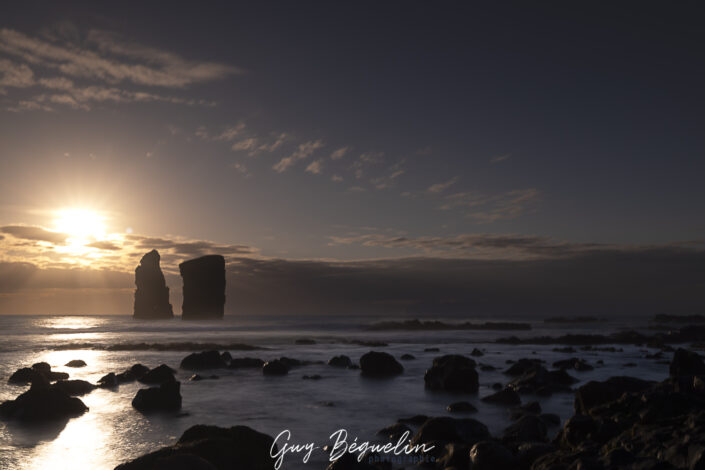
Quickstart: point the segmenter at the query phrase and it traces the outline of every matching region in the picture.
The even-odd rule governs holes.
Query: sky
[[[407,313],[423,315],[457,314],[634,313],[705,311],[705,132],[705,54],[704,6],[696,2],[545,2],[537,5],[525,2],[215,2],[204,8],[189,4],[6,1],[0,8],[0,313],[131,314],[134,270],[144,252],[159,249],[177,313],[180,305],[179,261],[216,252],[228,258],[228,313]]]

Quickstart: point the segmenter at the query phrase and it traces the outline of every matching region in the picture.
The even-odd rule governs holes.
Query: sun
[[[99,212],[93,210],[76,208],[56,210],[54,222],[54,226],[56,231],[69,235],[69,242],[74,242],[85,243],[91,240],[102,240],[106,235],[107,230],[106,223],[106,217]]]

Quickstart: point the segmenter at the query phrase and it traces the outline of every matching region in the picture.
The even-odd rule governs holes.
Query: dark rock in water
[[[500,383],[493,383],[492,385],[492,389],[495,390],[501,390],[503,389],[503,385]]]
[[[181,406],[180,382],[174,381],[173,376],[171,381],[164,382],[158,387],[153,387],[146,389],[140,389],[132,401],[132,406],[143,413],[147,413],[155,411],[172,411],[179,410]]]
[[[546,440],[547,434],[547,426],[541,419],[534,415],[525,415],[516,422],[505,429],[502,438],[503,442],[508,443],[535,442],[542,442]]]
[[[89,410],[80,399],[69,396],[64,390],[50,386],[45,382],[40,384],[37,382],[27,391],[20,395],[16,399],[3,402],[0,406],[0,417],[7,419],[13,419],[25,422],[40,422],[64,420],[81,415]]]
[[[404,369],[402,365],[390,354],[383,352],[370,351],[362,356],[360,359],[360,363],[361,375],[369,377],[389,377],[403,373]]]
[[[261,368],[264,364],[264,360],[257,358],[243,357],[245,358],[235,358],[231,359],[230,363],[227,367],[231,369],[248,368]]]
[[[117,379],[119,383],[125,383],[134,381],[144,376],[150,369],[143,365],[138,363],[133,365],[126,371],[116,375]]]
[[[188,370],[195,370],[219,368],[226,367],[226,363],[218,350],[212,350],[210,351],[206,351],[190,354],[183,359],[180,364],[180,368]]]
[[[406,425],[402,423],[396,423],[380,430],[377,434],[379,435],[388,437],[390,440],[397,441],[403,434],[407,432],[411,435],[411,429]]]
[[[462,355],[446,355],[434,359],[431,368],[426,371],[424,377],[425,387],[432,390],[442,390],[456,392],[476,393],[479,387],[479,382],[478,375],[475,369],[475,361]]]
[[[167,382],[171,382],[175,381],[174,370],[164,364],[150,370],[140,377],[137,380],[145,384],[162,384]]]
[[[478,411],[476,407],[470,403],[465,401],[455,402],[447,406],[447,412],[476,412]]]
[[[480,422],[471,418],[457,419],[449,417],[434,417],[426,420],[411,440],[412,445],[427,443],[432,441],[455,442],[460,442],[471,445],[483,440],[487,439],[491,436],[486,426]]]
[[[705,375],[705,364],[701,356],[694,352],[685,349],[679,348],[674,353],[669,369],[669,373],[671,377],[701,375]]]
[[[32,365],[32,369],[35,370],[41,374],[49,381],[64,380],[69,378],[69,374],[64,372],[55,372],[51,370],[51,366],[45,362],[40,362]]]
[[[566,353],[575,353],[576,351],[576,349],[570,346],[566,346],[568,347],[557,347],[552,349],[553,352]]]
[[[23,368],[19,369],[12,374],[8,380],[8,383],[20,385],[30,384],[38,381],[41,382],[49,381],[64,380],[69,378],[69,374],[61,372],[52,372],[49,364],[44,362],[33,364],[31,368]]]
[[[417,415],[407,418],[402,418],[398,419],[398,423],[416,425],[414,426],[419,426],[425,423],[429,418],[428,416],[424,415]]]
[[[557,450],[554,445],[545,443],[522,443],[517,449],[517,457],[519,461],[518,468],[522,468],[526,469],[531,468],[531,466],[536,460],[544,455],[552,453]]]
[[[518,468],[518,462],[516,458],[509,449],[498,443],[493,441],[480,441],[471,448],[469,455],[472,470],[514,470]]]
[[[588,414],[592,408],[608,403],[617,399],[624,393],[635,393],[643,391],[652,386],[653,382],[631,377],[617,376],[602,382],[595,381],[591,381],[577,389],[575,396],[574,408],[576,413],[583,414]]]
[[[411,354],[406,353],[401,356],[400,359],[405,360],[414,360],[417,358]]]
[[[189,379],[189,381],[200,381],[204,380],[204,377],[198,374],[193,374]]]
[[[118,387],[119,383],[118,379],[115,373],[112,372],[102,377],[98,380],[98,386],[101,388],[114,388]]]
[[[225,296],[225,262],[222,255],[208,255],[181,263],[179,267],[183,282],[183,294],[182,319],[189,320],[222,318],[224,314]]]
[[[535,364],[523,374],[509,383],[508,387],[520,393],[534,393],[543,396],[547,396],[553,393],[564,392],[571,392],[572,390],[570,386],[578,380],[576,379],[563,370],[555,370],[549,371],[539,364]]]
[[[223,428],[214,426],[196,425],[186,430],[176,444],[142,456],[129,462],[117,466],[115,470],[208,470],[213,469],[272,470],[274,466],[274,459],[269,455],[274,441],[272,437],[245,426],[236,426],[229,428]]]
[[[507,375],[514,376],[519,376],[524,374],[533,369],[538,365],[540,365],[541,361],[537,359],[520,359],[519,361],[513,362],[511,366],[503,372]]]
[[[484,356],[484,353],[478,349],[476,348],[474,348],[470,354],[471,356],[475,357],[479,357]]]
[[[298,359],[286,357],[283,356],[279,358],[279,361],[283,363],[287,368],[291,369],[291,368],[310,364],[313,362],[307,361],[303,361]]]
[[[440,349],[436,347],[429,347],[424,349],[424,352],[440,352]]]
[[[595,368],[589,364],[585,360],[578,358],[571,358],[569,359],[557,361],[553,363],[553,367],[560,369],[573,369],[577,371],[589,371]]]
[[[71,367],[75,368],[84,367],[87,365],[83,360],[78,359],[76,360],[72,360],[65,364],[66,367]]]
[[[540,414],[542,410],[540,405],[537,401],[533,401],[523,405],[512,408],[509,410],[509,414],[510,420],[515,421],[528,414],[536,415]]]
[[[231,352],[225,351],[219,356],[221,356],[221,360],[225,363],[226,366],[228,366],[232,360],[232,357],[230,353]]]
[[[426,453],[426,457],[431,456],[436,457],[436,468],[467,469],[470,464],[470,459],[469,454],[471,446],[467,444],[457,442],[445,443],[445,446],[441,447],[442,443],[434,443],[435,449]]]
[[[315,340],[312,339],[303,338],[295,340],[295,344],[298,345],[313,345],[317,344]]]
[[[521,403],[521,399],[518,393],[513,390],[509,389],[505,389],[497,392],[493,394],[482,398],[483,402],[491,403],[501,405],[509,406],[513,405],[517,405]]]
[[[91,392],[97,387],[95,385],[83,380],[62,380],[55,383],[50,387],[61,390],[71,396],[81,396]]]
[[[266,362],[262,365],[262,371],[264,375],[273,376],[287,375],[289,371],[289,367],[285,363],[278,359]]]
[[[160,267],[160,254],[155,250],[153,250],[143,256],[138,267],[135,269],[135,281],[136,287],[134,303],[134,318],[143,319],[165,319],[173,317],[173,310],[169,300],[169,288],[166,286],[165,279]]]
[[[495,371],[496,369],[497,368],[493,366],[488,364],[480,364],[479,367],[481,371]]]
[[[322,379],[322,376],[317,374],[313,374],[315,375],[304,375],[303,374],[302,379],[307,380],[318,380]]]
[[[556,414],[552,413],[543,413],[545,414],[540,414],[539,417],[547,426],[556,426],[560,425],[561,421],[560,417]]]
[[[349,368],[353,364],[351,359],[345,355],[340,355],[332,358],[328,361],[328,365],[332,366],[337,367]]]

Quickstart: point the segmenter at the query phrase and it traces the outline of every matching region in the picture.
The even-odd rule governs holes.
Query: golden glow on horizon
[[[80,264],[88,264],[102,257],[111,250],[106,251],[105,246],[119,244],[123,239],[123,235],[116,233],[109,233],[107,222],[109,217],[102,212],[84,208],[63,208],[53,212],[54,216],[53,225],[54,230],[67,235],[65,245],[56,245],[56,251],[66,256],[65,261]]]

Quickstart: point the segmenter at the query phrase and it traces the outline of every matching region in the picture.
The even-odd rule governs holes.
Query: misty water
[[[144,415],[132,408],[131,401],[138,389],[146,386],[137,382],[122,385],[115,390],[97,389],[81,398],[90,411],[61,425],[29,426],[0,421],[0,468],[35,469],[111,469],[123,462],[176,441],[183,431],[194,424],[245,425],[274,436],[289,428],[293,443],[330,444],[329,435],[342,428],[347,429],[349,440],[380,441],[377,431],[403,417],[415,415],[472,417],[486,424],[494,435],[510,424],[507,408],[480,402],[480,398],[493,392],[492,383],[506,383],[511,379],[502,373],[507,361],[526,357],[543,359],[550,365],[553,361],[578,356],[596,366],[595,371],[569,372],[582,383],[620,374],[662,381],[668,374],[668,366],[661,361],[648,360],[643,357],[654,349],[620,345],[622,352],[584,351],[561,353],[552,351],[557,346],[505,345],[492,343],[498,336],[520,336],[559,335],[565,333],[604,333],[625,329],[647,329],[647,320],[630,318],[585,324],[547,324],[540,320],[531,321],[531,331],[368,331],[364,326],[382,319],[370,317],[229,317],[215,322],[135,321],[129,316],[87,316],[65,317],[35,316],[0,316],[0,401],[14,398],[28,388],[6,383],[13,371],[40,361],[49,362],[53,370],[68,372],[72,378],[94,382],[109,372],[120,373],[136,362],[152,367],[164,363],[178,370],[179,363],[191,351],[107,350],[110,345],[129,343],[161,344],[178,342],[243,343],[263,349],[250,351],[230,350],[233,357],[257,357],[266,360],[284,356],[324,363],[293,368],[287,376],[265,377],[259,369],[203,371],[201,375],[218,374],[218,380],[189,381],[192,371],[177,370],[183,401],[182,412]],[[486,353],[476,361],[497,367],[497,372],[479,372],[481,390],[474,395],[431,392],[424,389],[423,375],[435,356],[454,353],[469,355],[474,347]],[[413,354],[417,359],[403,362],[404,374],[390,379],[361,378],[359,370],[339,369],[325,364],[333,355],[346,354],[356,361],[369,350],[387,351],[398,358],[405,353]],[[547,398],[522,396],[524,402],[538,399],[545,413],[556,413],[564,420],[572,415],[574,394],[560,393]],[[326,468],[327,456],[316,450],[308,464],[303,464],[298,456],[287,456],[283,469]],[[446,412],[446,405],[463,399],[472,403],[480,410],[472,414]],[[387,342],[387,347],[373,347],[350,344],[354,340]],[[83,359],[88,365],[80,369],[63,366],[71,359]],[[487,321],[487,318],[455,318],[447,321]],[[296,339],[314,339],[315,344],[295,344]],[[322,375],[320,380],[302,380],[302,375]],[[438,347],[441,352],[423,352],[429,347]],[[502,318],[507,321],[527,321],[523,319]],[[559,428],[548,429],[551,436]]]

